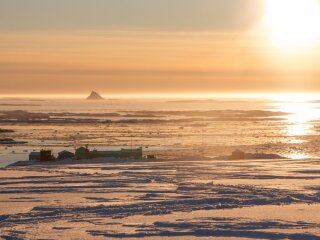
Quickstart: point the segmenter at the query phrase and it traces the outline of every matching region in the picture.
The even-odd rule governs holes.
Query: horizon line
[[[135,93],[111,93],[113,94],[102,92],[96,91],[103,97],[107,100],[118,98],[121,99],[173,99],[203,99],[226,98],[231,98],[264,99],[268,99],[273,98],[281,99],[314,100],[320,99],[320,92],[266,92],[256,93],[248,92],[246,93],[242,92],[208,93]],[[37,93],[31,94],[0,94],[0,100],[11,99],[58,99],[83,100],[87,98],[90,92],[87,94],[82,93],[58,94],[41,94]]]

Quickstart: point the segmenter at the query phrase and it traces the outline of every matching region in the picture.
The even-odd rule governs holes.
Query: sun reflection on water
[[[296,153],[288,155],[288,158],[293,159],[305,159],[309,157],[310,156],[300,153]]]
[[[304,102],[280,102],[275,104],[277,109],[280,111],[288,113],[287,120],[287,134],[290,136],[300,136],[307,135],[313,132],[314,126],[313,121],[320,119],[320,113],[319,104],[306,101]]]
[[[288,113],[287,119],[285,122],[285,135],[291,137],[290,143],[301,143],[306,141],[301,138],[307,135],[315,134],[315,121],[320,119],[320,103],[316,102],[317,101],[301,100],[297,101],[293,100],[287,101],[280,101],[275,104],[276,109],[279,111]],[[301,159],[309,157],[304,154],[302,149],[302,151],[292,153],[287,157],[294,159]]]

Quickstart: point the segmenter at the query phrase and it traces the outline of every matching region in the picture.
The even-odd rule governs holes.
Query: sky
[[[315,26],[319,23],[308,11],[315,8],[312,4],[317,0],[310,0],[310,7],[303,8],[300,0],[201,0],[27,0],[0,0],[0,95],[13,94],[84,94],[94,90],[107,94],[200,93],[310,91],[320,91],[318,41],[315,37]],[[271,18],[267,30],[264,21],[269,10]],[[303,21],[295,22],[298,14]],[[268,6],[265,1],[272,1]],[[290,3],[300,1],[295,5]]]

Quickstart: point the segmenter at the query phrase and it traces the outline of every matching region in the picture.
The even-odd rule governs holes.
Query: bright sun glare
[[[263,23],[268,29],[273,42],[278,47],[282,49],[291,49],[295,50],[303,48],[307,48],[315,46],[320,39],[320,4],[318,0],[265,0],[266,7],[266,11]]]

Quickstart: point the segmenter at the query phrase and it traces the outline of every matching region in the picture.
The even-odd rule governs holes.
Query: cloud
[[[74,29],[146,29],[172,31],[229,30],[241,30],[249,27],[256,23],[263,13],[262,4],[263,0],[156,0],[60,0],[30,0],[26,1],[14,0],[3,0],[0,4],[0,30],[33,30]]]

